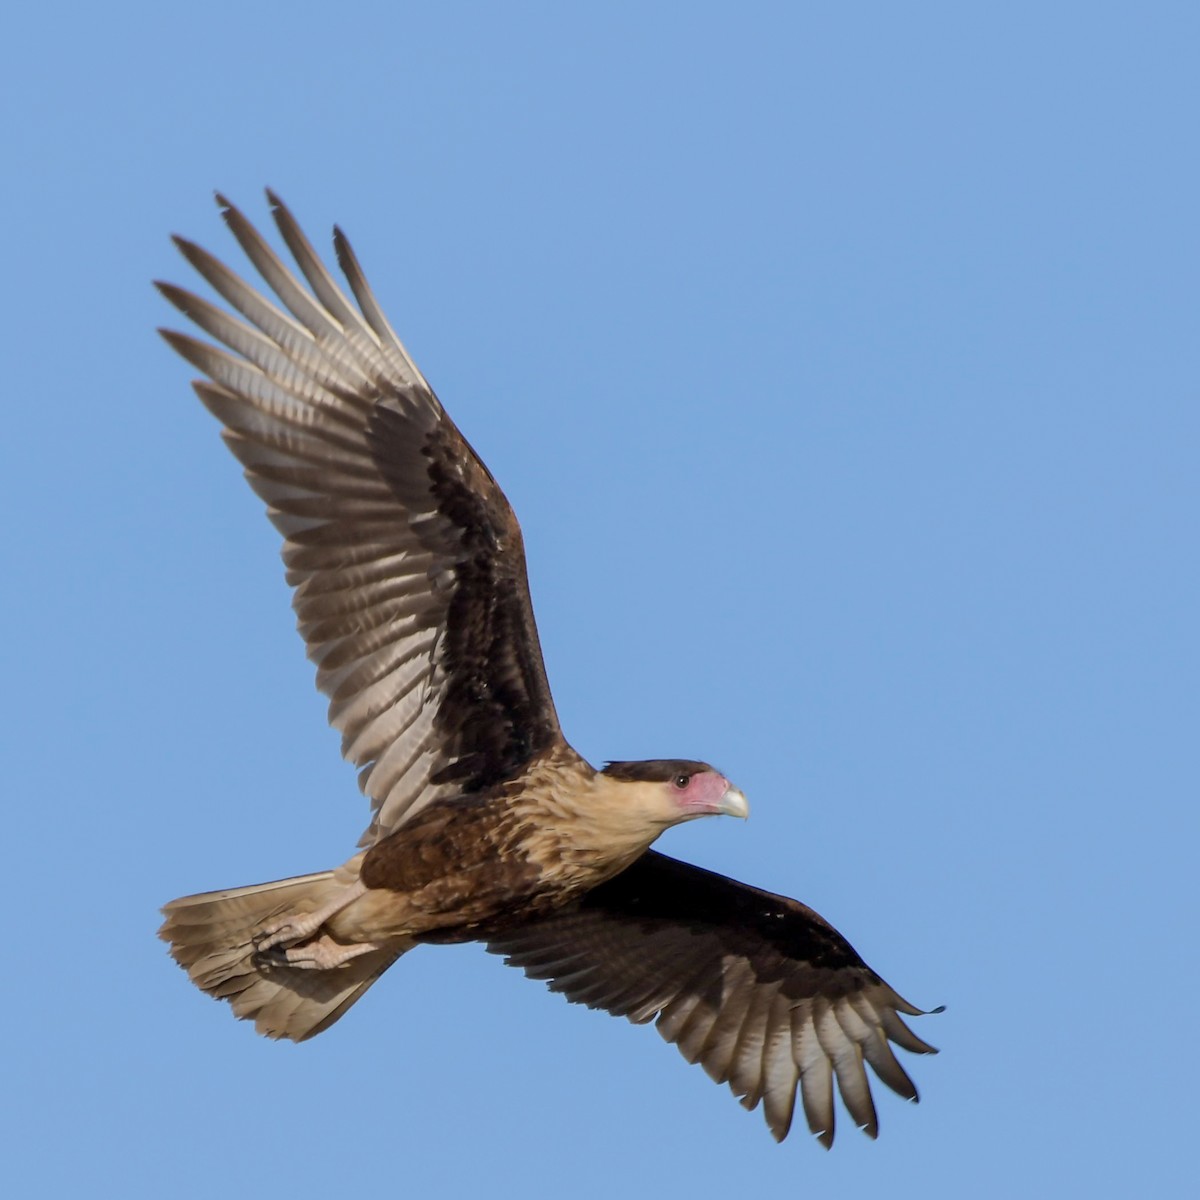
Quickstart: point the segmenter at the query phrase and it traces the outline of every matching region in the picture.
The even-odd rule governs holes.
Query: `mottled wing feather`
[[[872,972],[836,930],[806,906],[650,851],[623,873],[594,890],[576,907],[490,938],[488,948],[570,999],[641,1023],[656,1017],[659,1033],[718,1082],[726,1082],[748,1109],[762,1104],[770,1132],[781,1141],[790,1129],[798,1090],[809,1129],[828,1147],[834,1138],[833,1080],[853,1121],[873,1138],[878,1133],[877,1117],[864,1064],[901,1097],[917,1100],[916,1088],[892,1052],[890,1041],[918,1054],[936,1052],[907,1028],[898,1014],[923,1015]]]
[[[436,798],[481,790],[509,778],[561,737],[536,635],[519,526],[503,493],[445,412],[386,321],[343,234],[335,233],[336,252],[356,303],[346,296],[285,207],[268,192],[275,221],[301,275],[297,276],[241,213],[218,196],[226,222],[275,299],[267,297],[192,242],[175,239],[186,259],[234,311],[228,311],[171,284],[158,284],[165,297],[218,345],[164,330],[166,341],[205,375],[196,392],[223,425],[223,436],[284,539],[283,554],[299,624],[346,757],[356,765],[374,814],[362,844],[372,844]]]

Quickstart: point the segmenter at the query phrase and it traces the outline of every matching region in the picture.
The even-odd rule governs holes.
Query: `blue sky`
[[[1194,1187],[1197,776],[1200,175],[1196,154],[1198,9],[1192,4],[533,5],[230,5],[25,6],[6,23],[4,403],[4,786],[10,823],[4,1011],[5,1175],[23,1196],[205,1197],[221,1190],[322,1197],[335,1187],[435,1195],[794,1194],[853,1196],[1179,1195]],[[566,734],[592,760],[680,755],[715,761],[751,798],[751,822],[705,821],[668,834],[663,850],[812,903],[905,995],[948,1010],[917,1025],[943,1054],[911,1063],[922,1105],[883,1097],[878,1143],[843,1125],[829,1155],[797,1131],[784,1146],[652,1032],[573,1007],[471,946],[411,954],[337,1028],[301,1048],[265,1042],[189,986],[154,937],[158,906],[175,895],[330,867],[350,852],[367,816],[296,637],[273,532],[154,326],[174,319],[149,280],[191,281],[166,235],[176,230],[235,258],[210,196],[219,187],[261,219],[265,184],[280,190],[320,247],[341,222],[408,348],[504,487],[522,520],[546,660]]]

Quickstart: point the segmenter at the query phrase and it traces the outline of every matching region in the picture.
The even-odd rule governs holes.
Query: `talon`
[[[285,948],[281,946],[262,948],[256,943],[252,958],[256,965],[264,967],[276,967],[288,965]]]
[[[316,931],[316,926],[306,930],[304,921],[295,921],[291,918],[283,917],[266,923],[254,936],[253,941],[256,949],[260,954],[287,943],[295,943],[303,940]]]

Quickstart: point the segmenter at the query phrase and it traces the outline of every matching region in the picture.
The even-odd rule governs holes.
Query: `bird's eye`
[[[690,782],[691,776],[685,773],[676,775],[673,781],[675,787],[681,790],[686,789]]]

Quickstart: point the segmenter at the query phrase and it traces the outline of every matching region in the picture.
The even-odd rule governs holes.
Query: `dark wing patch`
[[[346,757],[357,765],[374,814],[362,844],[374,843],[432,800],[488,788],[516,774],[528,761],[561,739],[530,605],[520,528],[503,493],[443,409],[384,318],[344,236],[335,232],[337,256],[358,306],[346,297],[284,206],[268,192],[275,221],[307,288],[239,211],[218,196],[227,224],[282,308],[191,242],[175,239],[184,256],[240,317],[169,284],[158,285],[166,298],[225,349],[165,330],[167,342],[209,377],[195,388],[224,426],[224,437],[284,538],[283,554],[299,623]]]
[[[440,664],[444,685],[434,720],[444,747],[445,764],[432,774],[431,782],[459,793],[477,793],[509,779],[561,737],[541,654],[527,581],[522,535],[515,514],[492,476],[448,418],[444,418],[420,447],[421,460],[412,461],[410,433],[402,413],[381,404],[373,411],[367,434],[377,465],[399,500],[419,510],[433,497],[437,514],[411,523],[417,536],[436,556],[453,544],[454,560],[440,648]]]
[[[918,1091],[893,1054],[891,1042],[917,1054],[936,1052],[905,1026],[899,1015],[924,1015],[883,982],[835,929],[807,906],[650,851],[624,872],[594,890],[574,908],[494,937],[487,948],[570,999],[641,1024],[657,1017],[658,1032],[718,1082],[726,1082],[748,1110],[762,1103],[767,1124],[778,1141],[789,1132],[798,1088],[808,1127],[827,1148],[834,1139],[833,1080],[854,1122],[874,1138],[879,1126],[863,1061],[894,1091],[915,1102]]]

